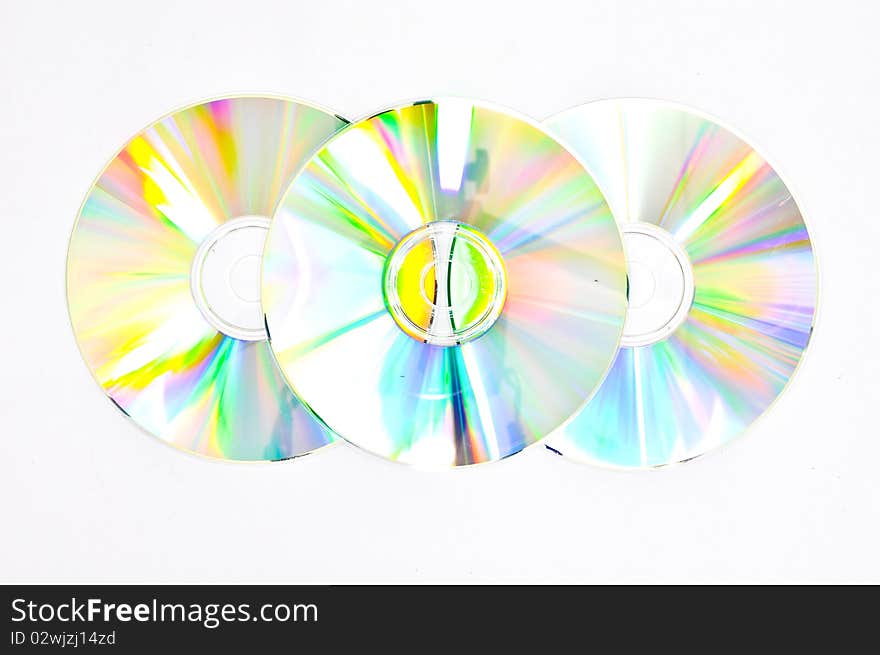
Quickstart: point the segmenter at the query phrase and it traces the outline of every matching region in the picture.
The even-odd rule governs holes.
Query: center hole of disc
[[[426,302],[434,306],[437,310],[444,311],[454,310],[456,306],[469,305],[473,303],[476,292],[474,278],[474,271],[472,267],[454,261],[441,264],[439,274],[436,264],[432,262],[426,265],[422,273],[420,286],[423,298]],[[437,281],[443,280],[445,277],[446,283],[442,288]]]
[[[671,234],[654,224],[638,222],[623,225],[621,229],[627,258],[628,292],[628,307],[621,344],[625,347],[645,346],[661,341],[669,336],[685,320],[693,300],[694,282],[690,261],[684,249],[676,242]]]
[[[251,303],[259,302],[260,298],[260,277],[261,257],[258,255],[248,255],[243,257],[233,264],[230,274],[229,283],[233,291],[241,300]]]
[[[420,341],[434,345],[456,345],[474,339],[488,331],[500,315],[506,298],[506,270],[500,254],[487,237],[471,226],[450,220],[425,224],[402,238],[389,254],[385,269],[383,285],[388,309],[397,324],[407,334]]]
[[[224,222],[205,238],[196,253],[192,263],[191,286],[194,300],[205,319],[215,328],[227,336],[249,341],[264,340],[266,336],[260,299],[261,293],[261,268],[262,252],[270,223],[267,218],[256,216],[246,216]]]
[[[656,285],[655,279],[650,267],[637,261],[628,261],[627,264],[629,288],[629,308],[639,308],[649,303],[654,294]]]

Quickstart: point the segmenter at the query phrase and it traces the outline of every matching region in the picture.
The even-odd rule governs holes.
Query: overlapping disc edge
[[[656,223],[673,235],[690,257],[696,280],[695,300],[685,322],[668,338],[650,346],[621,349],[607,378],[593,400],[561,430],[548,438],[547,446],[573,460],[618,469],[658,468],[687,461],[717,449],[745,432],[785,391],[801,364],[812,335],[818,303],[818,270],[812,244],[800,207],[780,174],[747,140],[712,117],[680,105],[657,100],[619,99],[588,103],[557,114],[544,122],[589,164],[621,224],[634,220]]]
[[[275,461],[310,453],[333,442],[332,435],[311,416],[285,384],[266,341],[243,341],[226,336],[210,326],[196,307],[190,288],[190,266],[201,241],[213,228],[239,215],[273,216],[275,205],[294,174],[323,141],[348,122],[332,112],[300,100],[269,94],[236,94],[196,102],[165,115],[136,134],[114,156],[93,183],[77,215],[68,250],[66,283],[69,313],[77,345],[93,377],[113,403],[137,425],[164,442],[193,454],[231,461]]]
[[[399,104],[349,126],[332,137],[295,179],[276,213],[267,241],[263,263],[263,302],[270,342],[280,366],[292,388],[334,432],[362,448],[386,458],[430,469],[500,460],[540,440],[583,405],[606,374],[616,352],[624,319],[626,278],[620,234],[604,198],[583,163],[536,122],[490,104],[454,97]],[[395,325],[384,304],[380,286],[385,258],[397,242],[414,229],[437,220],[457,219],[486,235],[505,259],[510,282],[505,308],[494,327],[478,338],[463,345],[440,347],[420,343]]]

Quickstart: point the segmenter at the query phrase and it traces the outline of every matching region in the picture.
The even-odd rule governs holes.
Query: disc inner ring
[[[652,223],[634,222],[621,226],[628,271],[628,308],[621,343],[622,347],[635,347],[646,346],[664,340],[680,326],[685,319],[693,303],[695,288],[693,271],[689,257],[669,232]]]
[[[259,341],[267,339],[260,299],[260,265],[263,249],[271,222],[268,218],[257,216],[243,216],[225,222],[208,235],[200,245],[193,259],[191,271],[191,287],[193,299],[204,317],[213,327],[227,336],[246,341]]]
[[[397,324],[409,336],[430,345],[450,346],[464,343],[477,338],[489,330],[501,314],[507,294],[507,275],[502,256],[488,238],[473,227],[450,219],[426,224],[404,236],[389,253],[384,271],[383,290],[387,308]]]

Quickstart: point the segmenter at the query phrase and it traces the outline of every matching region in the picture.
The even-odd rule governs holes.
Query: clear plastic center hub
[[[507,276],[502,256],[486,236],[471,226],[454,221],[437,221],[422,226],[402,238],[390,253],[386,262],[383,285],[387,308],[398,325],[410,337],[432,345],[449,346],[465,343],[486,333],[500,316],[505,302],[507,290]]]
[[[251,341],[263,340],[267,338],[260,299],[261,295],[260,275],[262,254],[270,223],[269,219],[257,216],[245,216],[225,222],[211,233],[202,243],[194,256],[191,273],[191,290],[196,304],[207,321],[220,332],[237,339]]]
[[[688,255],[674,239],[670,233],[653,224],[637,222],[623,225],[621,229],[627,259],[628,281],[628,307],[621,343],[623,347],[636,347],[649,345],[664,340],[685,320],[693,302],[695,288],[692,269]]]

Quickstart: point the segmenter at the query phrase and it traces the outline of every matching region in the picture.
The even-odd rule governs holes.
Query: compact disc
[[[109,398],[138,425],[172,445],[202,455],[233,460],[277,460],[308,453],[333,439],[292,395],[275,364],[267,341],[260,302],[260,259],[272,212],[293,175],[323,141],[346,123],[342,118],[300,102],[273,97],[235,96],[190,106],[160,119],[132,138],[116,155],[94,183],[81,207],[70,241],[67,266],[68,303],[74,333],[87,365]]]
[[[271,344],[282,371],[299,396],[337,434],[367,450],[393,460],[432,468],[480,463],[504,458],[539,440],[577,411],[604,377],[616,353],[625,315],[626,271],[620,234],[603,196],[580,161],[538,125],[500,109],[458,98],[398,106],[346,127],[325,144],[296,177],[279,206],[267,240],[263,263],[263,303]]]
[[[817,273],[810,238],[797,203],[777,172],[742,138],[695,111],[660,101],[629,99],[594,102],[562,112],[545,123],[590,166],[621,227],[629,271],[629,304],[621,349],[605,382],[584,410],[547,440],[548,447],[576,460],[620,468],[660,467],[697,457],[739,435],[774,402],[794,374],[811,336],[817,300]]]

